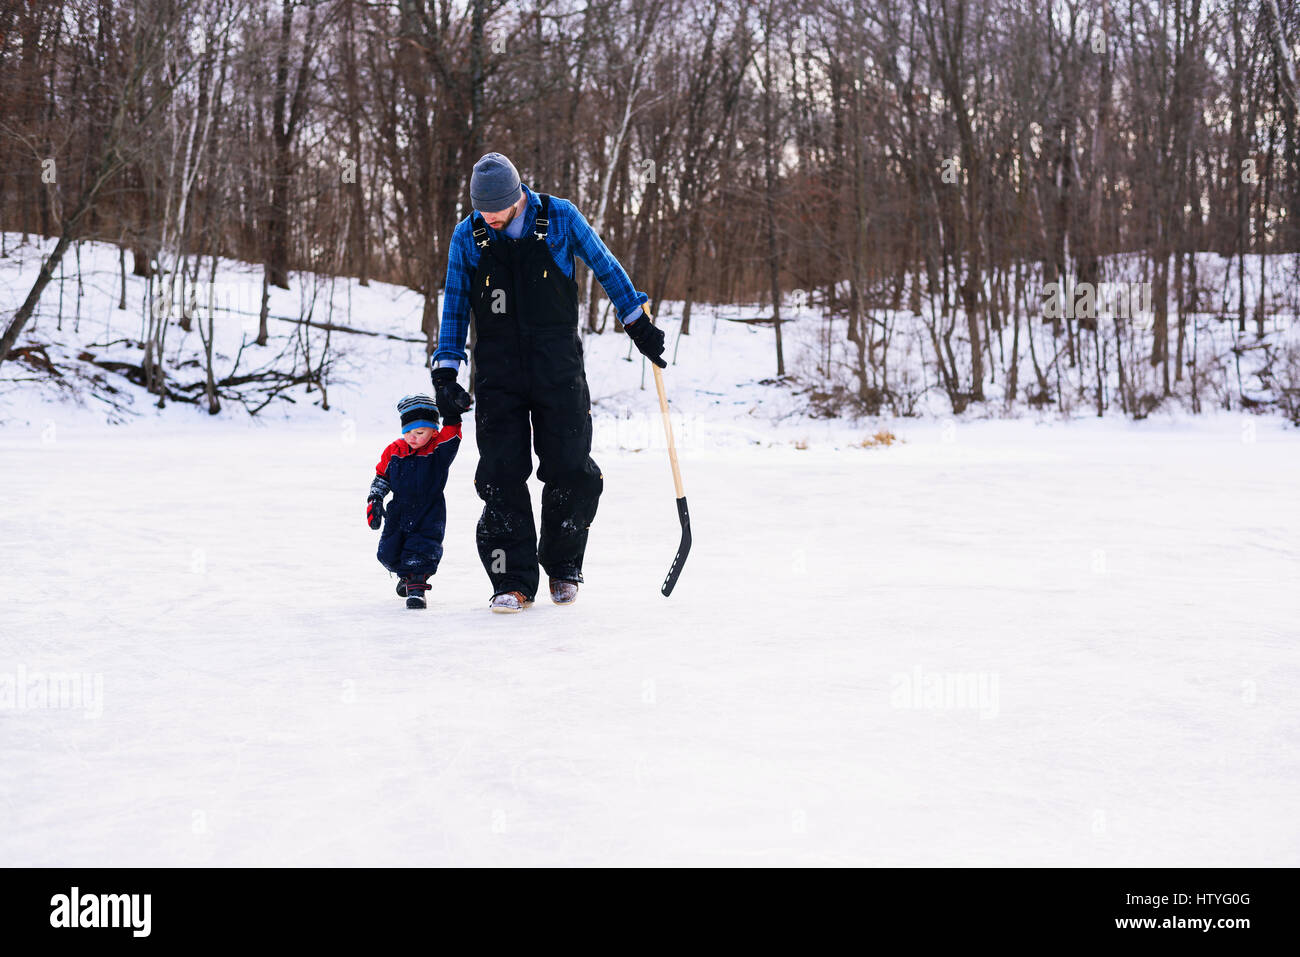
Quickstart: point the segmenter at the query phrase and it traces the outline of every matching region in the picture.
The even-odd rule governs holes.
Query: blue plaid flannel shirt
[[[575,254],[583,259],[607,293],[625,327],[642,313],[641,304],[648,301],[648,295],[635,289],[626,272],[578,209],[570,201],[551,195],[547,241],[555,261],[570,279],[574,276]],[[481,253],[472,240],[472,218],[468,216],[455,227],[450,246],[438,347],[430,359],[430,367],[446,366],[456,368],[466,359],[465,344],[470,322],[469,293],[470,283]],[[528,199],[523,215],[525,233],[531,231],[540,205],[540,199],[525,183],[521,185]]]

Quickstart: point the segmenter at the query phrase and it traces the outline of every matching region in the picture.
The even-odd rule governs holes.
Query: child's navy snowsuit
[[[394,496],[385,509],[385,518],[376,556],[386,569],[401,575],[429,576],[435,573],[442,555],[446,518],[444,492],[450,465],[460,445],[461,425],[446,425],[418,450],[412,449],[405,439],[394,440],[384,451],[376,469],[377,475],[372,485],[372,493],[391,490]]]

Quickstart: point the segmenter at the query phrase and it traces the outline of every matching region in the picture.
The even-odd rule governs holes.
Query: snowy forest
[[[768,335],[768,356],[749,373],[800,397],[809,416],[1013,414],[1026,409],[1144,418],[1157,409],[1272,411],[1300,423],[1300,259],[1300,110],[1294,59],[1300,48],[1300,4],[1291,0],[797,0],[716,3],[696,0],[13,0],[0,5],[0,252],[0,380],[97,392],[125,378],[158,400],[194,402],[212,413],[234,400],[255,411],[283,396],[325,397],[352,317],[317,305],[322,284],[390,282],[422,296],[420,326],[389,329],[435,349],[450,232],[468,210],[468,177],[475,158],[506,143],[528,184],[576,201],[679,340],[695,333],[703,309],[755,325]],[[111,353],[64,337],[89,294],[119,311]],[[599,287],[580,266],[586,335],[619,335]],[[224,349],[220,327],[252,316],[258,328]],[[252,280],[226,281],[229,261],[257,266]],[[790,323],[803,323],[804,349],[789,350]],[[277,345],[269,322],[301,325]],[[293,293],[281,316],[270,308],[275,289]],[[192,347],[176,348],[178,330],[200,333]]]

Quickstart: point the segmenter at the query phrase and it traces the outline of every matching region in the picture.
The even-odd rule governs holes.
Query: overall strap
[[[544,240],[546,237],[549,224],[548,216],[549,212],[549,194],[538,194],[541,201],[541,207],[538,212],[535,222],[535,226],[534,233],[536,238]]]
[[[487,234],[488,230],[485,222],[477,211],[472,214],[471,221],[471,226],[476,226],[473,230],[473,240],[476,246],[480,248],[486,248],[490,240]]]

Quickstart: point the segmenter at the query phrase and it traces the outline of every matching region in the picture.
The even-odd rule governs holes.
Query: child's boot
[[[406,608],[411,609],[425,609],[427,605],[425,595],[431,586],[427,581],[427,576],[410,576],[406,581]]]

